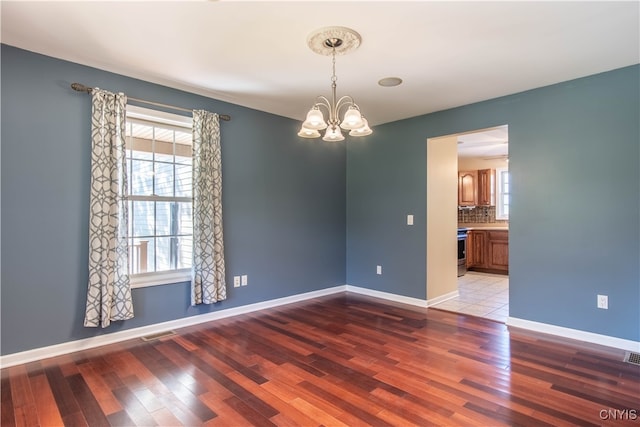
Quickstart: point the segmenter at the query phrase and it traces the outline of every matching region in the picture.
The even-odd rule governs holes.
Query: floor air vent
[[[630,352],[626,351],[625,354],[624,362],[631,363],[631,364],[640,365],[640,354],[638,353]]]
[[[165,331],[159,333],[148,335],[141,338],[144,341],[151,341],[175,335],[175,331]]]

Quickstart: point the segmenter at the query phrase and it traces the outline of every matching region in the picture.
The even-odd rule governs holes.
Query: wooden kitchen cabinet
[[[458,174],[458,206],[473,206],[477,205],[478,197],[478,193],[477,180],[478,176],[477,171],[460,171]]]
[[[508,272],[509,259],[508,254],[508,231],[487,231],[488,237],[487,242],[488,246],[487,257],[487,268],[500,271],[501,272]]]
[[[495,192],[496,174],[495,169],[485,169],[477,171],[477,183],[478,205],[483,206],[495,206]]]
[[[472,249],[474,240],[472,231],[468,231],[467,233],[465,251],[465,256],[466,268],[468,269],[474,265],[475,261],[474,254]]]
[[[471,230],[468,232],[467,245],[467,269],[495,273],[508,273],[508,230]]]
[[[467,268],[485,268],[486,266],[485,258],[486,246],[486,231],[476,230],[470,230],[467,235]]]
[[[458,171],[458,206],[495,206],[495,188],[496,178],[495,169],[482,169],[484,170],[464,171]]]

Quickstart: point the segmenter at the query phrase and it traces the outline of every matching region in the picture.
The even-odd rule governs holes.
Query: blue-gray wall
[[[133,290],[136,319],[111,325],[107,333],[347,283],[422,299],[426,298],[426,138],[505,124],[509,124],[513,192],[510,243],[511,316],[632,340],[640,341],[640,195],[639,66],[630,67],[502,98],[379,126],[371,137],[350,140],[346,146],[296,138],[299,122],[2,45],[1,58],[1,202],[2,208],[1,351],[3,355],[106,333],[82,327],[87,275],[87,237],[90,158],[89,125],[90,97],[70,90],[71,81],[126,93],[130,96],[190,108],[201,108],[232,115],[232,122],[222,122],[223,154],[223,200],[228,283],[233,275],[249,274],[248,288],[229,288],[229,299],[213,306],[190,307],[187,283]],[[595,294],[608,294],[610,310],[595,309]],[[404,225],[408,213],[416,215],[414,227]],[[383,276],[375,275],[376,264],[384,265]]]
[[[330,144],[296,137],[299,122],[257,111],[2,45],[1,56],[1,204],[2,208],[1,323],[1,351],[4,355],[106,333],[345,284],[345,184],[346,156],[344,143]],[[228,289],[228,300],[211,306],[190,307],[188,283],[184,283],[133,290],[135,319],[116,323],[105,331],[82,326],[87,283],[88,207],[90,172],[90,96],[69,89],[72,81],[124,93],[134,97],[189,108],[200,108],[231,115],[233,121],[221,123],[223,167],[223,198],[227,272],[227,283],[231,284],[233,275],[248,274],[249,286]]]
[[[347,283],[422,299],[426,298],[426,138],[506,124],[509,128],[509,153],[513,192],[510,223],[510,316],[640,342],[640,67],[637,65],[484,102],[379,126],[366,143],[349,142],[347,146]],[[596,309],[596,294],[609,295],[609,310]],[[415,215],[415,226],[407,227],[404,220],[409,212]],[[376,264],[383,265],[383,276],[375,275]]]

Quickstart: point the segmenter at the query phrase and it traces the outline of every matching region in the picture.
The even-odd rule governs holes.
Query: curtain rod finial
[[[72,83],[70,87],[76,91],[90,93],[92,92],[93,88],[85,86],[85,85],[78,83]]]

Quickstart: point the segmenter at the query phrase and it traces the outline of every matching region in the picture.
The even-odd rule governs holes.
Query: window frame
[[[192,132],[193,120],[191,116],[183,116],[176,114],[131,105],[127,105],[126,112],[126,122],[133,121],[137,123],[143,123],[154,126],[183,131],[187,130]],[[130,285],[132,289],[186,282],[191,280],[191,267],[163,271],[139,273],[133,274],[129,271]],[[149,195],[145,196],[138,195],[134,196],[127,194],[126,201],[139,201],[144,200],[156,202],[169,201],[174,201],[183,203],[188,202],[192,203],[192,197],[166,196]],[[128,220],[131,221],[132,217],[132,213],[130,211]],[[134,238],[129,235],[128,239]],[[175,157],[173,163],[175,166]]]
[[[496,220],[509,220],[509,212],[505,213],[503,198],[506,195],[509,201],[510,202],[511,197],[511,193],[510,189],[511,183],[509,168],[505,167],[503,168],[496,168]],[[507,191],[504,191],[504,182],[503,173],[507,174],[509,179]],[[506,204],[510,206],[510,203]]]

